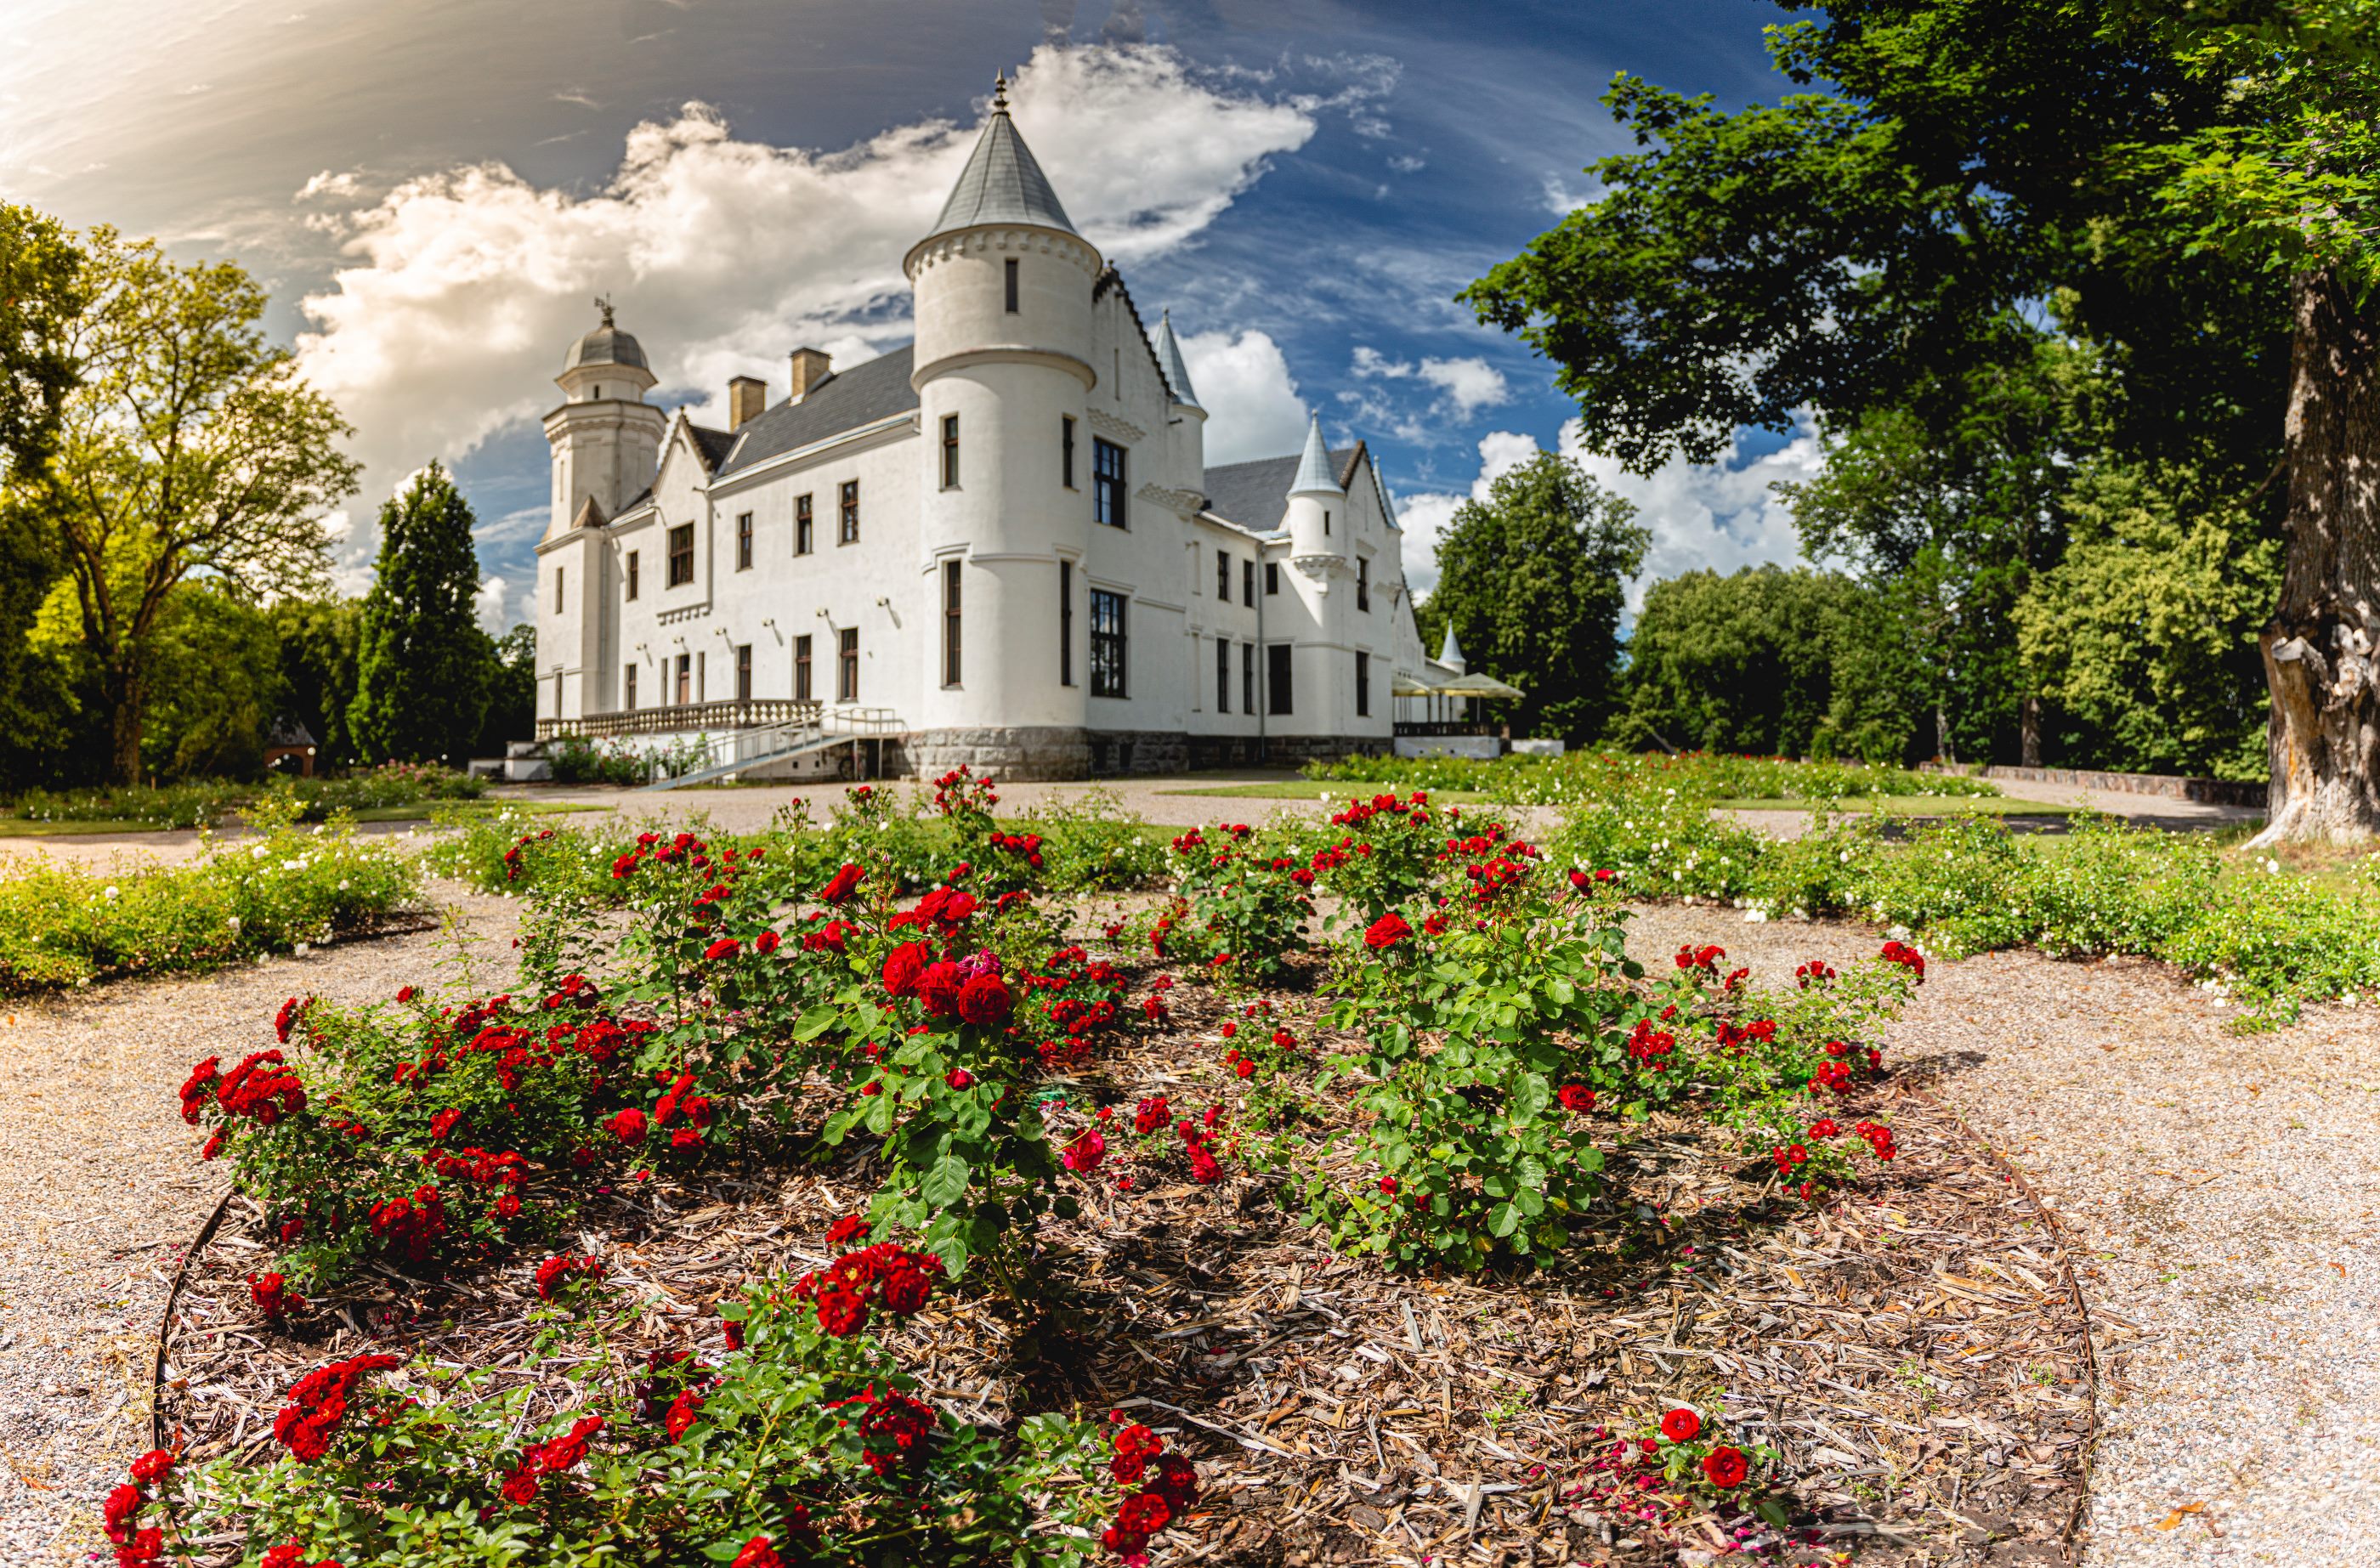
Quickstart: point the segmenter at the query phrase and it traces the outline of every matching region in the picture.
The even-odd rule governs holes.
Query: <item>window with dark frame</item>
[[[856,702],[858,695],[859,660],[858,629],[855,627],[840,628],[838,635],[838,701]]]
[[[557,565],[554,577],[553,609],[557,614],[565,609],[565,568]]]
[[[814,552],[814,514],[812,494],[805,493],[795,499],[795,554],[806,555]]]
[[[950,414],[942,417],[941,423],[941,485],[943,490],[957,489],[960,483],[959,449],[959,415]]]
[[[1331,530],[1330,512],[1327,507],[1323,513],[1324,530],[1326,537],[1330,537]]]
[[[1257,711],[1255,644],[1242,644],[1242,682],[1243,711],[1253,715]]]
[[[1228,603],[1231,597],[1230,555],[1218,547],[1216,553],[1218,578],[1217,596],[1220,603]]]
[[[628,601],[636,601],[639,595],[640,579],[639,571],[639,552],[630,551],[625,554],[625,598]]]
[[[694,579],[695,529],[691,522],[672,527],[667,534],[667,586],[673,588],[691,583]]]
[[[1368,558],[1357,558],[1356,607],[1359,612],[1369,612]]]
[[[1073,585],[1074,563],[1062,559],[1059,564],[1060,632],[1061,652],[1061,685],[1069,687],[1076,685],[1073,662],[1074,589]]]
[[[747,570],[752,566],[753,548],[753,513],[746,512],[738,515],[736,520],[736,571]]]
[[[1019,301],[1020,265],[1017,258],[1005,259],[1004,271],[1004,298],[1006,313],[1017,313],[1020,308]]]
[[[1070,416],[1062,416],[1062,480],[1063,488],[1075,489],[1075,419]]]
[[[1269,596],[1277,596],[1280,591],[1280,564],[1269,561],[1265,565],[1265,593]]]
[[[683,706],[692,701],[692,660],[689,654],[680,654],[676,656],[674,704]]]
[[[1128,661],[1127,601],[1123,594],[1095,589],[1090,590],[1090,694],[1095,697],[1122,699],[1128,695]]]
[[[856,479],[844,481],[840,485],[839,504],[839,542],[844,544],[856,542],[859,540],[859,482]]]
[[[1370,657],[1367,652],[1358,651],[1355,655],[1355,711],[1358,717],[1370,716]]]
[[[1126,501],[1126,448],[1096,436],[1093,440],[1093,495],[1095,522],[1122,529],[1127,526]]]
[[[1219,638],[1216,641],[1217,712],[1228,714],[1232,711],[1230,688],[1231,677],[1230,639]]]
[[[735,646],[735,699],[739,702],[749,702],[752,697],[752,644],[744,644]]]
[[[1292,689],[1293,647],[1286,643],[1268,644],[1266,675],[1268,711],[1275,715],[1290,715],[1293,711]]]
[[[813,696],[812,671],[813,638],[808,634],[794,638],[794,699],[808,702]]]
[[[1244,603],[1252,609],[1256,603],[1256,563],[1252,560],[1243,562],[1242,583]]]
[[[625,710],[633,711],[637,707],[638,667],[632,662],[624,667],[624,681],[623,685],[624,699],[623,705]]]
[[[962,628],[961,625],[962,562],[953,559],[944,561],[941,567],[944,639],[942,685],[946,687],[958,687],[962,683]]]

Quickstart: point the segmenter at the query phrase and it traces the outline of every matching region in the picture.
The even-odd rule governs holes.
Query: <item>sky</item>
[[[1620,69],[1733,105],[1778,95],[1761,31],[1783,15],[1770,0],[1504,0],[1468,5],[1304,0],[6,0],[0,6],[0,197],[160,240],[176,259],[237,259],[273,291],[269,327],[354,424],[364,490],[333,519],[335,580],[351,592],[368,583],[379,504],[433,457],[455,471],[480,520],[481,618],[492,630],[532,616],[533,546],[545,526],[548,452],[537,420],[560,396],[551,382],[604,293],[655,362],[658,400],[721,424],[728,377],[759,374],[783,396],[788,351],[815,345],[845,367],[908,339],[902,253],[929,228],[979,129],[996,71],[1010,71],[1015,119],[1077,225],[1122,271],[1145,316],[1170,307],[1208,421],[1210,463],[1293,452],[1313,412],[1336,444],[1368,440],[1405,519],[1407,574],[1423,591],[1435,581],[1435,541],[1458,504],[1537,448],[1566,450],[1639,506],[1656,539],[1645,578],[1795,557],[1791,518],[1767,487],[1815,468],[1812,432],[1747,432],[1728,462],[1634,475],[1579,446],[1576,410],[1525,346],[1479,323],[1452,296],[1593,192],[1585,166],[1631,145],[1598,100]]]

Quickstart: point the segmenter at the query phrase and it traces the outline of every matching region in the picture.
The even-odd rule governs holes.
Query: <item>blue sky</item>
[[[815,342],[846,363],[906,338],[898,253],[939,204],[1000,67],[1019,67],[1017,118],[1076,219],[1120,265],[1144,314],[1170,305],[1208,407],[1215,460],[1290,450],[1310,407],[1334,435],[1369,438],[1408,517],[1416,580],[1428,580],[1430,542],[1455,504],[1534,447],[1560,445],[1572,409],[1525,349],[1478,325],[1450,297],[1589,191],[1582,165],[1626,144],[1597,100],[1619,68],[1734,104],[1777,94],[1760,30],[1784,15],[1766,0],[1673,0],[1664,5],[1240,4],[1240,0],[798,3],[783,0],[526,0],[496,8],[462,0],[294,0],[278,11],[227,0],[179,0],[164,16],[121,0],[20,0],[0,22],[0,190],[67,218],[160,235],[179,255],[234,255],[274,288],[273,325],[358,424],[367,487],[341,523],[341,573],[352,587],[370,562],[372,510],[406,475],[434,456],[457,470],[480,514],[490,623],[519,618],[544,502],[546,451],[534,417],[554,399],[550,379],[601,289],[658,360],[669,401],[715,406],[738,371],[783,381],[785,351]],[[1792,556],[1790,518],[1767,497],[1767,481],[1809,471],[1807,434],[1750,439],[1730,465],[1636,477],[1580,456],[1642,506],[1658,537],[1651,574]]]

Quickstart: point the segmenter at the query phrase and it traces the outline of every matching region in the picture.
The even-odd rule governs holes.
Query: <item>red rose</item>
[[[747,1541],[731,1563],[730,1568],[783,1568],[783,1559],[772,1550],[771,1538],[766,1535],[757,1535]],[[847,871],[855,869],[846,867]]]
[[[1401,915],[1392,911],[1373,923],[1366,931],[1364,939],[1367,946],[1375,951],[1381,951],[1411,937],[1413,933],[1412,928]]]
[[[882,982],[888,993],[896,998],[916,994],[921,978],[930,962],[930,952],[925,943],[912,942],[897,947],[886,958],[882,971]]]
[[[968,980],[957,992],[955,1005],[959,1015],[969,1024],[987,1027],[999,1025],[1008,1019],[1013,1008],[1013,998],[1006,985],[997,975],[984,974]]]
[[[525,1457],[521,1465],[507,1477],[502,1488],[502,1495],[508,1501],[517,1505],[526,1505],[534,1501],[538,1494],[540,1484],[537,1475],[535,1457]]]
[[[417,993],[417,989],[409,984],[400,988],[395,995],[395,1000],[401,1003],[409,1003]]]
[[[921,1309],[930,1297],[933,1282],[932,1273],[914,1260],[905,1258],[889,1266],[881,1276],[880,1289],[882,1304],[889,1310],[900,1316],[911,1315]]]
[[[777,932],[771,930],[763,931],[754,940],[753,946],[756,953],[765,955],[774,954],[780,946],[781,939]]]
[[[866,1242],[871,1231],[870,1222],[857,1214],[840,1217],[831,1226],[826,1235],[828,1245],[837,1248]]]
[[[1748,1463],[1743,1453],[1734,1447],[1723,1445],[1713,1449],[1702,1462],[1701,1468],[1706,1479],[1715,1487],[1724,1489],[1734,1488],[1744,1480],[1748,1473]]]
[[[816,1308],[819,1324],[822,1331],[833,1337],[848,1337],[858,1332],[865,1326],[868,1314],[868,1305],[865,1298],[848,1289],[831,1287],[820,1291]]]
[[[845,863],[820,893],[821,901],[832,904],[841,902],[855,892],[867,874],[858,865]]]
[[[949,1015],[955,1007],[959,991],[965,983],[960,966],[946,960],[929,965],[917,978],[917,993],[929,1015],[940,1017]]]
[[[722,937],[711,942],[703,954],[707,960],[715,960],[734,956],[740,949],[742,944],[738,940],[731,937]]]
[[[136,1481],[146,1483],[156,1481],[166,1474],[175,1462],[174,1454],[163,1450],[151,1450],[139,1457],[131,1465],[129,1473]]]
[[[954,1090],[964,1090],[973,1086],[975,1079],[972,1074],[962,1068],[953,1068],[945,1076],[946,1086]]]
[[[641,1142],[647,1135],[647,1114],[639,1109],[628,1108],[617,1113],[604,1124],[625,1144],[634,1144]]]
[[[1661,1418],[1660,1427],[1661,1435],[1671,1442],[1681,1443],[1690,1441],[1699,1434],[1702,1425],[1698,1414],[1691,1409],[1682,1407],[1670,1410]]]
[[[1119,1526],[1147,1536],[1162,1529],[1172,1517],[1172,1510],[1163,1496],[1151,1490],[1128,1498],[1119,1508],[1117,1521]]]
[[[664,1425],[672,1442],[682,1440],[685,1434],[698,1420],[704,1403],[704,1397],[691,1389],[679,1394],[666,1415]]]
[[[1581,1085],[1571,1085],[1563,1087],[1559,1095],[1560,1103],[1569,1112],[1582,1114],[1592,1110],[1596,1102],[1595,1091]]]

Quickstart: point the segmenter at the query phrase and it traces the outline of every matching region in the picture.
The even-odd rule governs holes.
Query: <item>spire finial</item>
[[[1004,71],[996,75],[995,83],[995,90],[991,104],[992,111],[997,114],[1005,114],[1008,109],[1007,95],[1008,79]]]
[[[608,330],[614,329],[614,307],[609,297],[599,297],[593,301],[601,313],[603,329]]]

